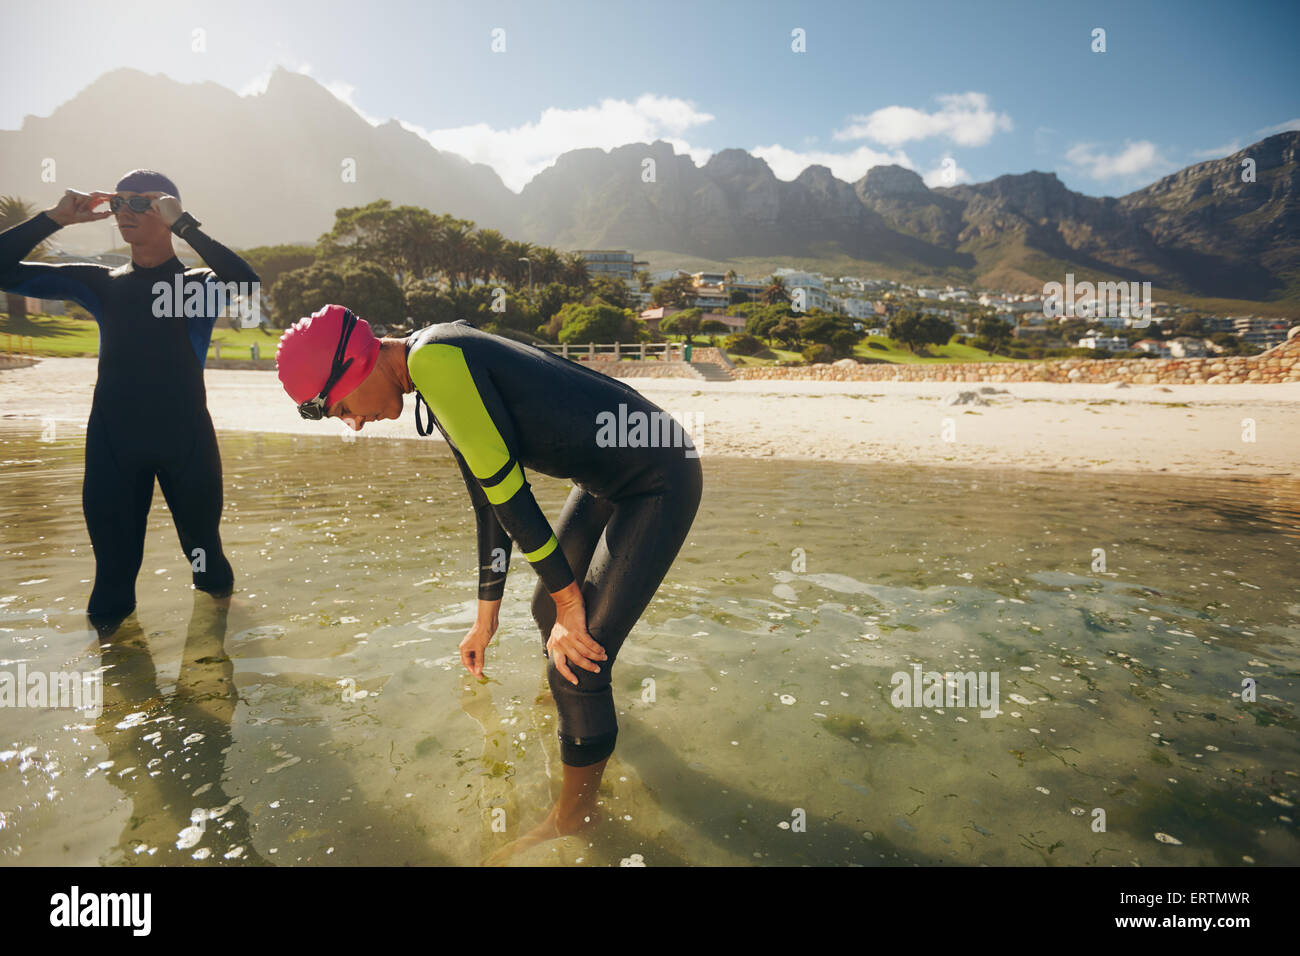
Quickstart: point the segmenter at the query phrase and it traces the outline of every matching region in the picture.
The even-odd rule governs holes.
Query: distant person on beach
[[[417,426],[423,435],[438,427],[464,479],[476,514],[479,569],[477,621],[459,646],[463,665],[475,676],[482,677],[486,647],[496,633],[512,540],[539,577],[531,606],[548,662],[548,681],[557,705],[559,745],[564,771],[562,795],[541,824],[515,844],[514,849],[582,829],[596,817],[597,789],[619,732],[610,674],[616,655],[675,560],[695,517],[703,487],[699,456],[677,422],[635,390],[614,379],[528,345],[482,332],[463,320],[433,325],[404,339],[376,338],[367,322],[340,305],[329,305],[295,325],[283,335],[276,358],[282,383],[305,419],[339,418],[358,431],[367,422],[400,417],[405,394],[417,391]],[[553,530],[531,492],[524,467],[574,484]],[[611,426],[614,419],[643,425],[639,439],[620,440]],[[646,441],[644,422],[655,428],[678,441]],[[430,409],[431,427],[420,428],[419,400]]]
[[[203,372],[213,326],[222,309],[210,308],[215,296],[198,294],[177,302],[177,289],[205,292],[212,283],[236,283],[257,290],[258,276],[243,259],[202,232],[193,216],[182,210],[176,184],[156,171],[135,170],[122,177],[113,192],[68,190],[55,206],[0,234],[0,290],[33,297],[77,302],[95,317],[100,333],[98,373],[86,435],[83,509],[97,565],[87,612],[96,628],[111,630],[136,608],[135,583],[142,560],[147,520],[156,478],[170,508],[195,588],[222,597],[233,589],[233,571],[223,551],[218,527],[223,504],[222,468],[216,437],[207,408]],[[57,264],[19,261],[63,226],[101,220],[112,215],[131,250],[131,262],[118,268],[89,263]],[[211,268],[187,269],[174,252],[173,233],[187,241]]]

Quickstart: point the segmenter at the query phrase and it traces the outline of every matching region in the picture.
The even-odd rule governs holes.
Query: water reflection
[[[1293,864],[1300,860],[1294,813],[1300,775],[1300,587],[1295,578],[1300,482],[923,469],[717,460],[692,538],[621,654],[614,687],[623,733],[600,790],[605,821],[592,832],[532,848],[522,864],[1042,865]],[[437,443],[222,435],[229,511],[223,529],[240,588],[228,611],[191,592],[165,512],[151,517],[138,614],[104,650],[106,713],[91,725],[61,713],[0,713],[0,862],[238,865],[480,863],[540,820],[560,785],[553,713],[529,608],[533,580],[525,566],[513,569],[482,684],[461,669],[455,647],[474,616],[474,520],[455,468]],[[79,448],[0,428],[0,579],[0,659],[56,668],[86,648],[81,612],[92,566],[78,503]],[[959,709],[895,709],[890,676],[913,666],[999,672],[1002,714],[989,720]],[[543,477],[533,487],[547,513],[557,510],[568,489]],[[1257,700],[1242,700],[1243,680],[1256,681]]]
[[[100,629],[105,707],[94,728],[117,769],[106,778],[131,801],[132,811],[112,862],[127,864],[173,865],[208,861],[244,865],[265,864],[253,845],[243,794],[229,795],[223,785],[226,753],[232,748],[232,719],[238,699],[232,662],[224,648],[230,599],[218,600],[196,592],[175,690],[165,695],[159,688],[157,674],[146,636],[134,613],[116,627]]]

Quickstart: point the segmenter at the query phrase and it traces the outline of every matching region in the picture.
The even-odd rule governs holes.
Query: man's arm
[[[53,300],[71,300],[87,309],[98,319],[100,315],[100,288],[110,270],[105,266],[87,263],[52,264],[21,261],[23,257],[62,227],[46,212],[42,212],[0,234],[0,289],[9,293]]]
[[[552,595],[565,589],[575,580],[551,527],[532,494],[516,456],[513,424],[500,396],[483,369],[472,369],[461,347],[432,341],[413,349],[408,360],[412,380],[450,439],[454,441],[501,525],[518,546]]]
[[[173,231],[193,248],[212,271],[216,278],[224,282],[242,282],[249,283],[260,282],[259,276],[251,266],[237,254],[202,231],[197,224],[191,224],[183,218],[173,224]]]

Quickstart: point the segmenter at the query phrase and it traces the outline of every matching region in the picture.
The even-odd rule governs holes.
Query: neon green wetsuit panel
[[[501,527],[511,536],[552,593],[575,580],[551,528],[531,492],[520,465],[502,429],[508,427],[500,401],[486,374],[474,375],[460,346],[428,341],[408,352],[408,368],[414,385],[429,406],[440,429],[464,461],[494,511]],[[496,419],[488,406],[496,408]]]

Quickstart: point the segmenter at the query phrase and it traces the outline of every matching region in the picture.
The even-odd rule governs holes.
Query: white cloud
[[[938,137],[943,137],[960,146],[985,146],[997,131],[1011,131],[1013,123],[1007,114],[994,112],[989,106],[988,95],[976,92],[936,96],[941,108],[931,113],[905,106],[887,106],[864,116],[852,116],[847,127],[833,133],[836,140],[868,139],[888,146],[897,146],[910,141]]]
[[[1276,125],[1264,128],[1258,131],[1257,135],[1267,136],[1283,132],[1300,130],[1300,118],[1295,118]]]
[[[951,186],[961,183],[968,183],[972,181],[970,174],[959,166],[951,155],[945,155],[934,168],[922,174],[923,182],[930,188]]]
[[[384,120],[370,116],[364,112],[354,103],[352,98],[355,91],[355,86],[342,81],[334,81],[323,85],[334,97],[350,108],[365,121],[372,126],[380,126]]]
[[[766,161],[778,179],[789,181],[794,179],[810,165],[822,165],[828,167],[836,178],[852,183],[861,178],[871,166],[897,164],[910,169],[914,166],[904,151],[898,150],[891,153],[880,152],[864,146],[849,153],[834,153],[822,151],[797,151],[776,144],[755,147],[748,150],[751,154]]]
[[[1109,154],[1100,151],[1092,143],[1076,143],[1066,153],[1067,160],[1093,179],[1101,180],[1114,178],[1135,177],[1146,174],[1157,174],[1174,168],[1153,143],[1144,140],[1135,142],[1126,142],[1124,149],[1117,153]]]
[[[689,130],[712,121],[714,117],[682,99],[644,94],[634,102],[618,99],[605,99],[595,106],[572,109],[547,108],[538,119],[512,128],[496,128],[484,123],[450,129],[426,130],[404,122],[405,127],[421,136],[437,149],[454,152],[471,161],[484,163],[494,168],[508,188],[517,191],[565,151],[593,147],[607,150],[630,143],[649,142],[660,139],[672,144],[676,152],[688,154],[698,164],[705,162],[713,151],[690,146],[681,135]]]
[[[1242,147],[1238,139],[1233,139],[1232,141],[1223,145],[1207,149],[1192,151],[1192,156],[1199,160],[1205,160],[1221,158],[1232,154],[1240,150]]]

